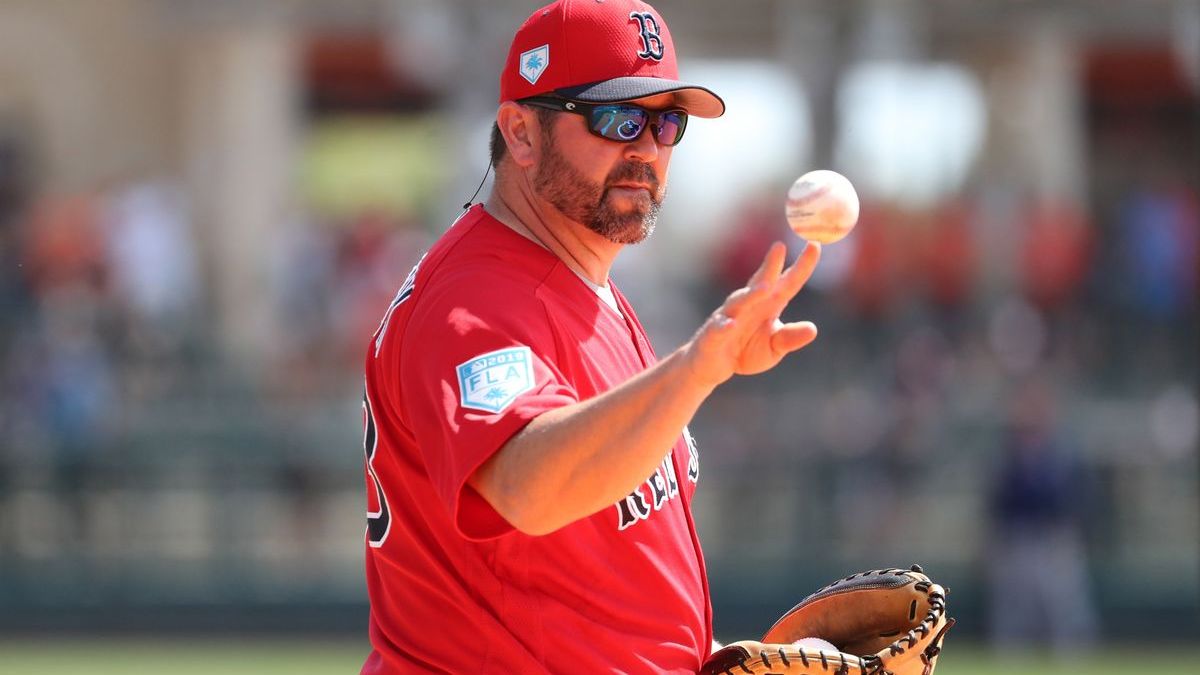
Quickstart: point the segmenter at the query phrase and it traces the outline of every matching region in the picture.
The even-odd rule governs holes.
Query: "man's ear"
[[[530,108],[511,101],[504,101],[497,110],[496,123],[505,141],[509,155],[516,165],[527,168],[533,165],[539,150],[538,144],[540,139],[537,116]]]

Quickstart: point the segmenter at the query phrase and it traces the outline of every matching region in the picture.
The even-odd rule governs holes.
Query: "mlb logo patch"
[[[525,78],[531,84],[535,84],[549,64],[549,45],[547,44],[522,53],[519,59],[519,69],[521,76]]]
[[[499,350],[479,355],[457,366],[456,371],[460,392],[461,407],[496,413],[503,411],[520,395],[531,390],[534,385],[530,347],[522,346]]]

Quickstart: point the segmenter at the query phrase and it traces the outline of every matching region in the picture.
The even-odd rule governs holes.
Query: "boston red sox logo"
[[[642,43],[642,48],[637,55],[644,59],[653,59],[660,62],[664,55],[664,45],[660,35],[660,28],[654,16],[649,12],[631,12],[630,19],[638,21],[640,36]]]

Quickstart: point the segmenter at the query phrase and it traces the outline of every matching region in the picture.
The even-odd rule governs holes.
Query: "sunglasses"
[[[654,129],[654,139],[662,146],[675,146],[682,139],[689,115],[682,109],[657,111],[626,103],[592,104],[552,97],[532,97],[517,101],[522,104],[581,115],[587,118],[589,131],[594,135],[617,142],[628,143],[637,140],[649,126]]]

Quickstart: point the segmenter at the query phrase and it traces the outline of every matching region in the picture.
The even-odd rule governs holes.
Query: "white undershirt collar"
[[[577,271],[572,270],[587,286],[593,290],[602,301],[618,314],[622,314],[614,293],[612,289],[611,283],[602,286],[595,283]],[[569,265],[567,267],[571,269]]]

